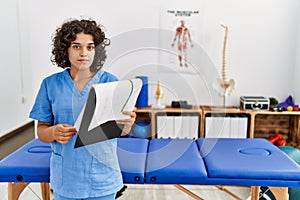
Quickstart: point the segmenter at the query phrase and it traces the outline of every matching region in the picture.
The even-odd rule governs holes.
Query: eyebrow
[[[71,42],[71,44],[82,44],[78,42],[73,42],[75,41]],[[94,45],[95,43],[93,41],[92,43],[88,43],[88,45]]]

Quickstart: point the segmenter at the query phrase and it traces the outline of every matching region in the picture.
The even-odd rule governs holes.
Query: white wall
[[[293,94],[293,72],[295,65],[295,54],[296,46],[295,42],[297,37],[298,14],[299,6],[297,1],[293,1],[278,0],[274,1],[270,0],[258,1],[259,0],[243,1],[234,0],[228,1],[221,1],[213,0],[208,2],[205,15],[207,24],[207,36],[205,48],[216,64],[217,67],[221,65],[220,52],[216,46],[220,43],[221,37],[210,38],[212,34],[218,30],[216,25],[218,21],[222,21],[230,26],[230,31],[228,61],[228,66],[231,77],[235,78],[238,84],[234,93],[230,98],[231,102],[235,104],[241,95],[251,95],[274,96],[283,101],[289,94]]]
[[[20,17],[18,11],[18,4],[16,0],[9,1],[1,2],[1,10],[0,14],[1,32],[0,42],[1,46],[0,51],[1,58],[0,88],[1,93],[0,102],[0,137],[6,133],[11,131],[29,121],[28,116],[28,112],[31,106],[32,99],[32,91],[33,91],[31,83],[31,67],[29,71],[25,63],[26,59],[21,55],[25,49],[21,40],[24,36],[20,34]]]
[[[297,37],[295,40],[295,45],[296,43],[297,48],[294,54],[295,54],[295,58],[296,62],[293,74],[293,80],[294,80],[293,84],[294,92],[293,91],[294,103],[295,103],[299,105],[300,103],[300,81],[299,77],[300,71],[300,34],[300,15],[298,15],[298,22],[296,26],[298,28]],[[300,2],[298,2],[298,6],[300,6]]]
[[[139,75],[148,75],[150,84],[149,93],[149,100],[150,104],[154,102],[155,83],[159,79],[163,87],[164,93],[163,103],[169,104],[174,99],[188,100],[192,104],[205,104],[222,105],[222,100],[212,88],[212,84],[217,78],[221,72],[224,29],[220,28],[220,23],[228,24],[229,28],[228,57],[228,77],[236,79],[237,85],[233,94],[227,98],[227,105],[238,105],[239,97],[243,95],[262,95],[268,97],[273,96],[282,101],[290,94],[294,95],[296,100],[300,98],[298,77],[300,59],[298,55],[300,44],[298,36],[300,28],[299,23],[299,3],[295,0],[251,0],[246,1],[234,0],[188,0],[184,1],[176,0],[133,0],[121,1],[113,0],[109,1],[89,0],[84,1],[74,0],[53,0],[49,1],[29,0],[15,0],[2,2],[6,8],[1,14],[2,24],[8,26],[8,31],[3,33],[5,38],[1,37],[1,42],[9,45],[10,54],[6,49],[1,48],[2,54],[9,58],[1,65],[1,69],[7,69],[10,75],[1,75],[2,80],[1,89],[7,93],[14,93],[1,100],[1,110],[5,108],[5,116],[1,113],[1,122],[7,115],[14,115],[17,120],[11,123],[16,124],[27,120],[28,112],[42,79],[47,75],[59,70],[50,63],[51,37],[57,27],[61,25],[65,19],[72,17],[91,17],[102,23],[105,27],[107,35],[111,38],[112,44],[109,50],[109,59],[104,67],[121,78],[129,78]],[[194,22],[193,37],[198,52],[191,54],[195,66],[187,71],[175,67],[176,56],[169,62],[161,63],[158,57],[165,53],[158,50],[162,44],[169,43],[161,38],[175,33],[164,26],[167,21],[163,18],[167,9],[180,10],[196,10],[200,12],[196,22]],[[14,90],[7,89],[8,77],[15,77]],[[0,127],[6,127],[0,131],[4,131],[15,125],[4,123]],[[23,95],[27,97],[25,103],[19,102]],[[5,106],[9,100],[15,109]],[[165,48],[170,57],[171,48]],[[11,96],[16,97],[12,100]]]

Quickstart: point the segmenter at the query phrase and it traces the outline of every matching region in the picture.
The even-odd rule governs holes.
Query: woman
[[[106,141],[74,149],[77,131],[73,126],[87,99],[90,87],[94,84],[117,81],[115,76],[101,69],[106,58],[105,47],[109,45],[109,41],[106,37],[100,26],[94,20],[71,20],[64,23],[61,27],[57,29],[53,41],[53,48],[51,61],[59,67],[64,68],[62,72],[56,73],[44,79],[36,98],[35,103],[30,114],[31,118],[38,120],[37,131],[38,138],[42,141],[51,144],[52,151],[50,163],[50,183],[54,193],[55,200],[68,199],[92,199],[107,200],[115,199],[116,194],[123,186],[121,173],[119,168],[116,150],[116,139],[106,140]],[[131,117],[127,120],[120,120],[116,123],[124,125],[122,135],[128,134],[135,120],[136,115],[134,111],[123,112]]]

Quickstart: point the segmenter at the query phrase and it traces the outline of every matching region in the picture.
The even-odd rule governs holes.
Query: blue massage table
[[[287,187],[300,187],[300,168],[297,164],[278,148],[264,139],[216,139],[200,138],[196,140],[188,139],[156,139],[118,138],[118,155],[124,183],[131,184],[170,184],[174,185],[179,189],[185,192],[195,199],[202,199],[182,186],[186,184],[207,185],[214,185],[251,186],[252,190],[252,199],[258,199],[259,186],[271,186],[274,190],[276,195],[280,195],[280,199],[288,199]],[[49,161],[51,150],[48,144],[41,142],[37,139],[35,139],[25,145],[4,159],[0,161],[0,182],[8,182],[8,193],[9,200],[14,200],[18,198],[24,188],[31,182],[41,182],[42,192],[42,196],[44,200],[50,199],[49,174]]]

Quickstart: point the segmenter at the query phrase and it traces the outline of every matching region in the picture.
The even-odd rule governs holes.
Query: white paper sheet
[[[88,107],[90,108],[94,106],[94,113],[89,126],[88,131],[108,121],[113,120],[129,119],[130,117],[129,115],[125,115],[121,112],[126,111],[132,111],[134,108],[139,94],[143,84],[141,79],[132,79],[128,80],[124,80],[113,82],[106,83],[96,84],[92,86],[90,92],[95,92],[96,101],[95,105],[85,105],[82,110],[76,121],[74,127],[79,131],[84,111]]]

